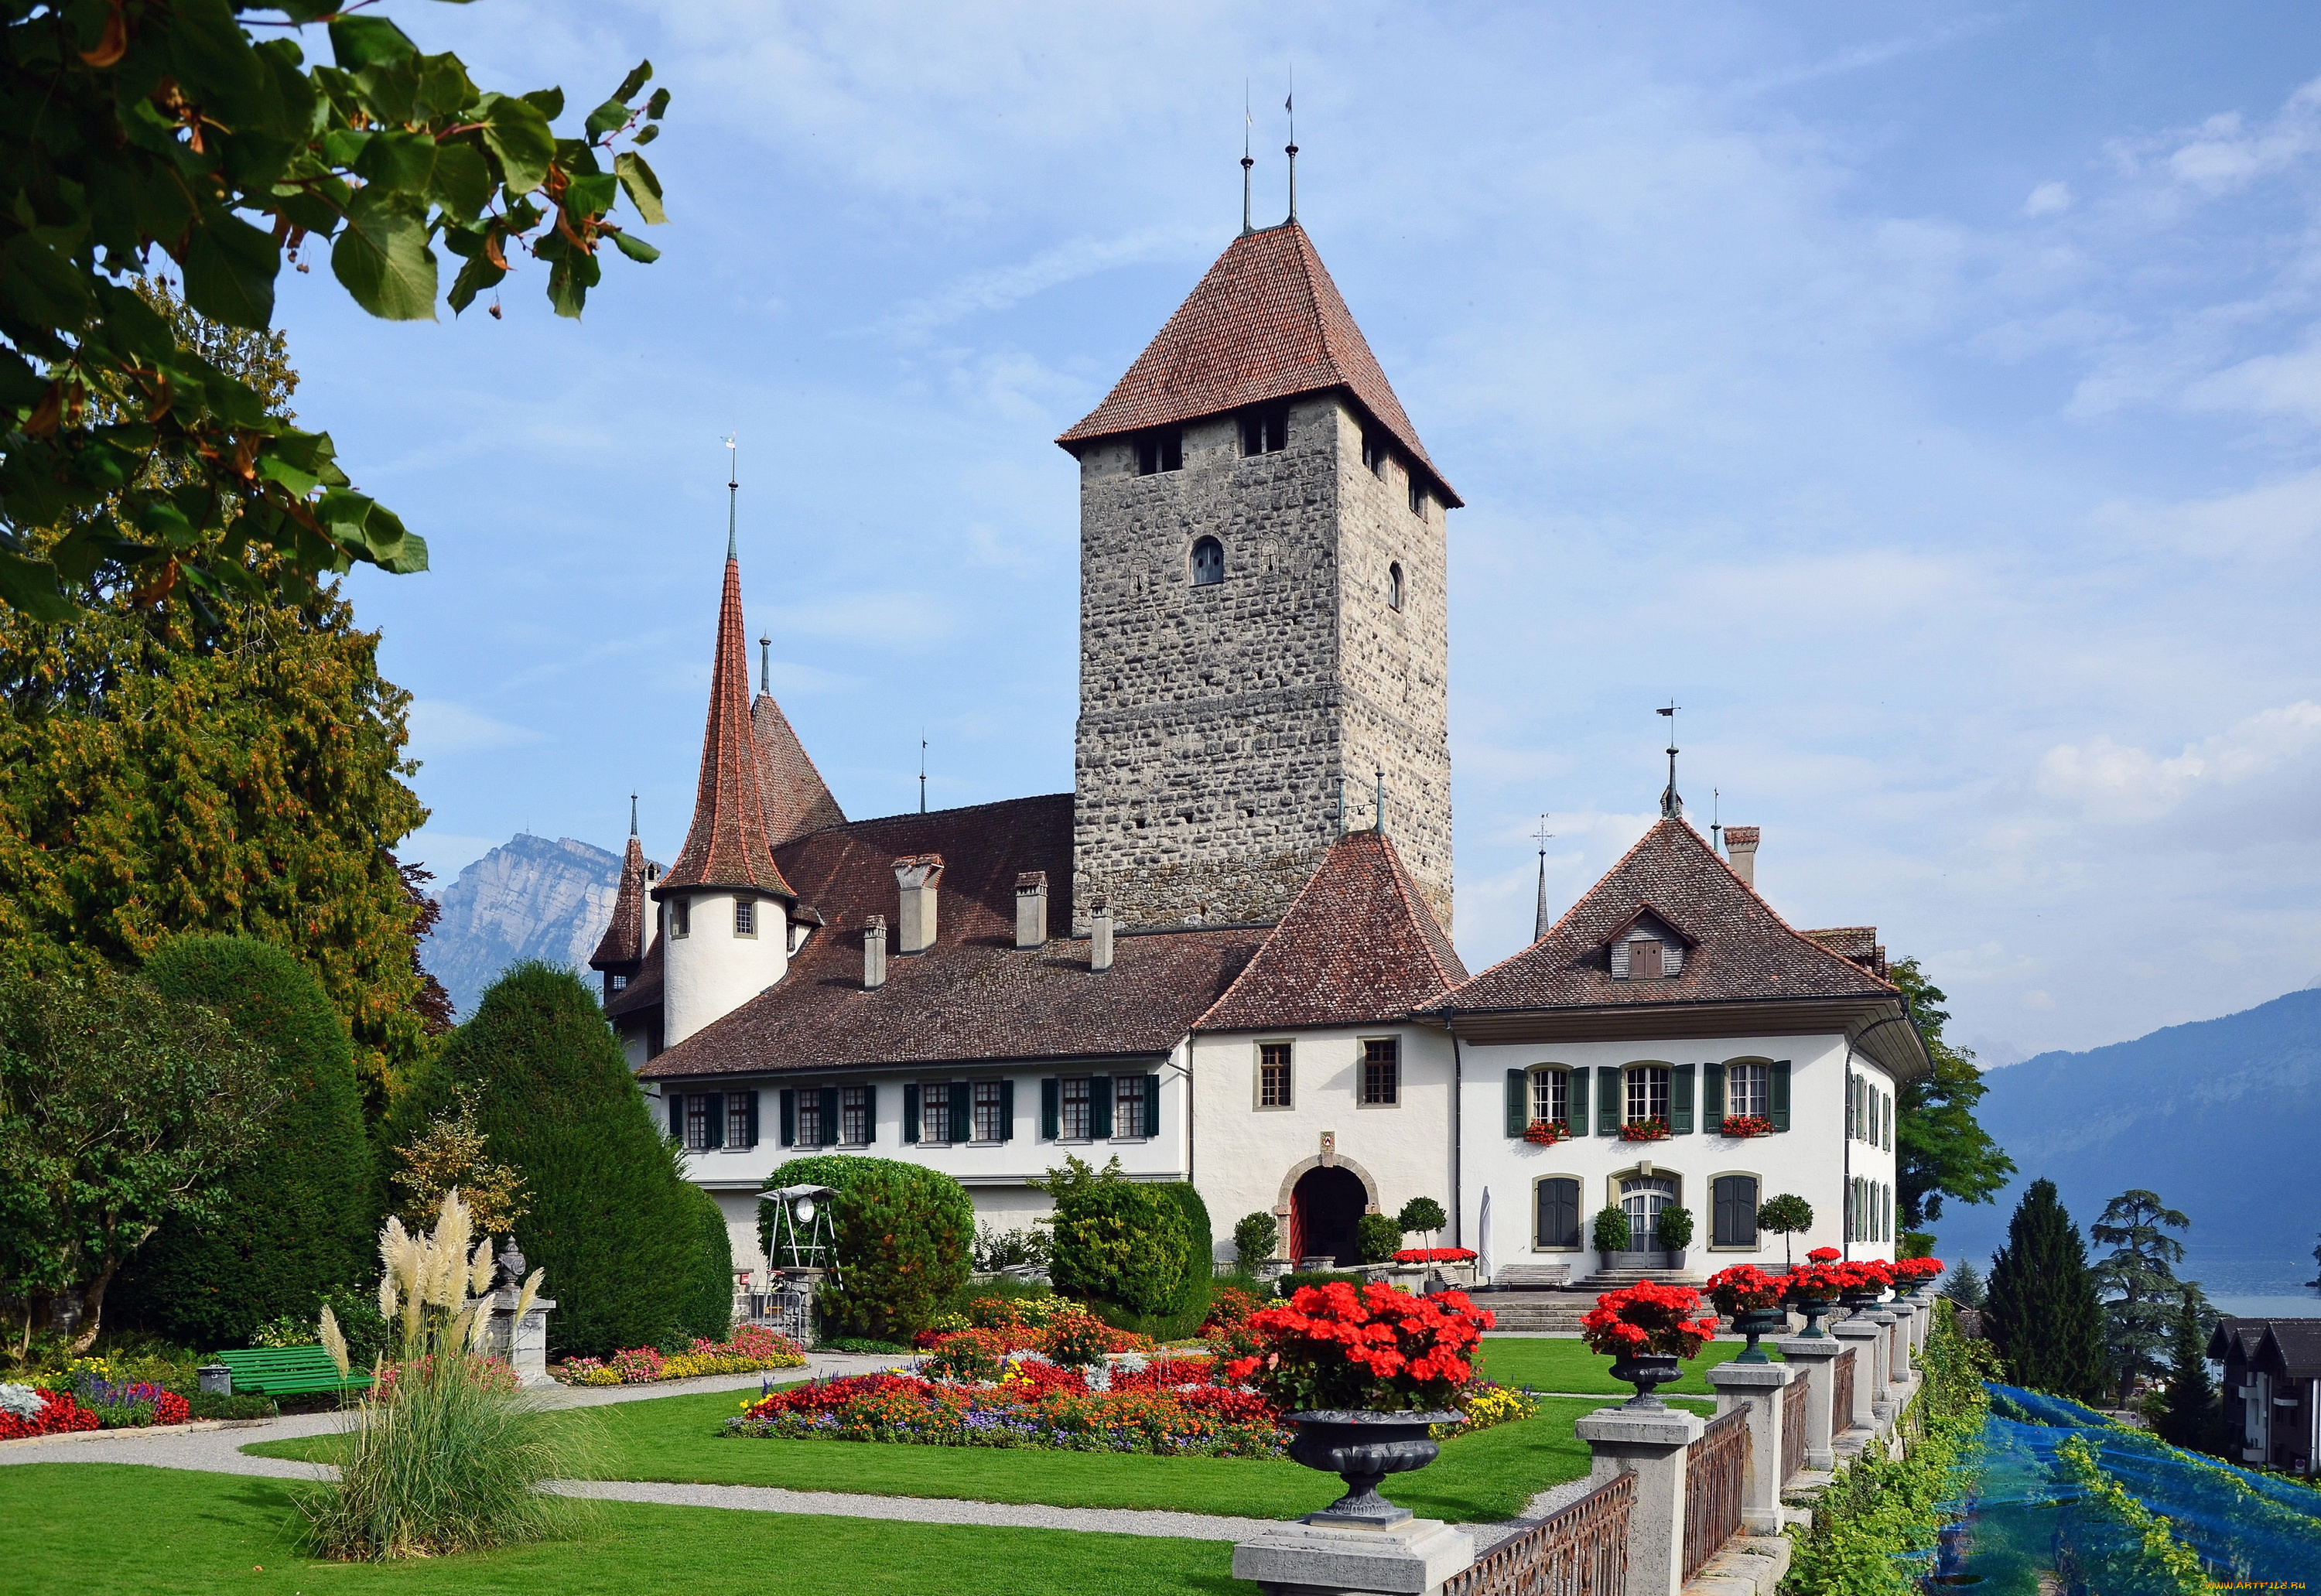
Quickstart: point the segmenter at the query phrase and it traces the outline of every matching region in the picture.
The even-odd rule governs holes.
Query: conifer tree
[[[1985,1278],[1970,1260],[1961,1259],[1953,1267],[1939,1289],[1942,1294],[1961,1307],[1980,1310],[1986,1305],[1987,1290]]]
[[[367,1292],[378,1272],[373,1256],[378,1217],[378,1185],[346,1030],[315,976],[286,951],[253,937],[201,935],[173,938],[146,962],[145,978],[168,999],[203,1005],[221,1014],[238,1037],[263,1052],[281,1096],[278,1105],[226,1175],[214,1213],[173,1218],[141,1251],[122,1283],[124,1312],[177,1339],[205,1347],[241,1345],[256,1327],[283,1316],[312,1320],[325,1292],[336,1288]]]
[[[2054,1183],[2043,1178],[2030,1183],[2010,1222],[2007,1245],[1994,1257],[1984,1315],[1985,1332],[2004,1354],[2016,1384],[2089,1401],[2101,1400],[2110,1374],[2102,1314],[2081,1236],[2061,1204]]]
[[[2123,1406],[2138,1379],[2157,1379],[2168,1367],[2163,1361],[2182,1288],[2171,1270],[2184,1256],[2184,1246],[2166,1231],[2189,1227],[2187,1215],[2166,1207],[2155,1192],[2134,1188],[2112,1199],[2089,1233],[2093,1240],[2114,1250],[2092,1270],[2106,1314],[2107,1341]]]
[[[2214,1450],[2216,1440],[2216,1393],[2209,1377],[2198,1289],[2188,1287],[2181,1293],[2172,1318],[2170,1363],[2159,1425],[2162,1438],[2176,1446],[2198,1450]]]

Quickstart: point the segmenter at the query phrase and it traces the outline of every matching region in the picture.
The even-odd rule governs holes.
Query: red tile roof
[[[1303,227],[1294,221],[1236,237],[1098,407],[1057,440],[1064,445],[1219,415],[1257,404],[1334,389],[1347,389],[1376,422],[1388,432],[1454,506],[1462,502],[1435,467]]]
[[[1015,880],[1024,870],[1044,870],[1052,884],[1072,880],[1072,795],[1065,793],[939,812],[855,822],[802,836],[777,851],[784,875],[824,917],[779,983],[650,1062],[642,1073],[656,1079],[819,1071],[868,1065],[1160,1054],[1174,1045],[1237,977],[1264,938],[1266,927],[1239,926],[1117,935],[1113,969],[1091,972],[1087,941],[1058,935],[1040,948],[1015,948]],[[875,991],[862,989],[862,931],[872,914],[893,919],[898,908],[894,860],[934,853],[945,859],[933,947],[916,955],[890,954],[887,984]],[[1066,892],[1050,897],[1051,933],[1068,930],[1073,911]]]
[[[1878,942],[1874,926],[1799,931],[1800,935],[1851,961],[1881,980],[1891,979],[1885,947]]]
[[[1670,1005],[1768,999],[1899,997],[1896,988],[1789,926],[1685,821],[1665,818],[1655,825],[1538,943],[1475,977],[1434,1007],[1463,1012],[1579,1007]],[[1640,908],[1650,912],[1690,940],[1680,974],[1662,980],[1615,980],[1610,974],[1608,948],[1616,935],[1634,921]]]
[[[644,901],[645,861],[638,837],[632,835],[628,840],[623,866],[613,914],[604,935],[588,962],[592,969],[622,974],[632,974],[643,957],[644,928],[648,921]]]
[[[770,844],[778,846],[807,833],[845,824],[845,816],[775,698],[763,692],[751,704],[751,719],[758,757],[761,804]]]
[[[747,667],[738,562],[730,553],[726,562],[696,808],[686,843],[674,866],[652,889],[656,898],[676,890],[710,887],[747,888],[782,897],[794,897],[772,854],[763,806],[758,753],[750,717]]]
[[[1405,1018],[1468,979],[1466,971],[1412,881],[1389,838],[1372,831],[1353,834],[1335,842],[1257,955],[1196,1028],[1206,1031],[1249,1030],[1376,1023]]]
[[[606,1018],[614,1020],[659,1010],[663,1001],[663,942],[658,938],[651,943],[637,971],[631,976],[625,989],[613,995],[603,1006]]]

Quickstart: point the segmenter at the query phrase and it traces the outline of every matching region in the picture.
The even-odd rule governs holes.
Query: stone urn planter
[[[1664,1411],[1666,1405],[1656,1394],[1656,1387],[1681,1378],[1681,1362],[1675,1354],[1640,1354],[1615,1361],[1609,1371],[1613,1378],[1633,1384],[1637,1393],[1621,1406],[1625,1409],[1643,1411]]]
[[[1296,1411],[1286,1416],[1298,1427],[1298,1436],[1288,1449],[1288,1456],[1304,1466],[1338,1474],[1348,1489],[1341,1499],[1306,1518],[1307,1523],[1388,1528],[1414,1518],[1411,1511],[1390,1503],[1377,1490],[1387,1475],[1417,1470],[1436,1460],[1441,1448],[1429,1434],[1432,1425],[1464,1422],[1460,1412],[1386,1412],[1343,1410]]]
[[[1735,1362],[1756,1363],[1770,1362],[1770,1355],[1760,1346],[1760,1337],[1769,1335],[1778,1335],[1788,1327],[1788,1313],[1780,1309],[1743,1310],[1732,1316],[1734,1331],[1745,1336],[1747,1344],[1743,1353],[1736,1355]]]
[[[1835,1303],[1831,1297],[1793,1292],[1789,1299],[1790,1303],[1807,1322],[1798,1335],[1803,1338],[1829,1338],[1830,1333],[1822,1323],[1833,1310]]]

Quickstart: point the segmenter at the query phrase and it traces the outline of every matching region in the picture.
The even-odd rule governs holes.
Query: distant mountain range
[[[610,918],[619,883],[621,856],[583,842],[520,834],[467,867],[441,896],[441,917],[423,948],[423,962],[453,998],[458,1018],[465,1020],[496,977],[510,964],[527,958],[585,967]]]
[[[1947,1205],[1934,1225],[1942,1257],[1972,1259],[1980,1268],[1999,1245],[2024,1184],[2041,1176],[2054,1180],[2071,1218],[2085,1228],[2110,1198],[2129,1188],[2147,1188],[2192,1219],[2181,1275],[2215,1292],[2289,1292],[2316,1275],[2313,1249],[2321,1228],[2321,990],[2307,989],[2225,1017],[2168,1027],[2134,1040],[2080,1053],[2047,1053],[1989,1072],[1980,1118],[2020,1167],[2016,1181],[1994,1207]]]

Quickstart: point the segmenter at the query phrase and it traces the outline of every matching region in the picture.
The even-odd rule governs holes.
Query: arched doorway
[[[1660,1211],[1677,1201],[1677,1181],[1663,1176],[1631,1176],[1621,1179],[1621,1202],[1629,1222],[1632,1251],[1642,1253],[1661,1250],[1657,1231]]]
[[[1342,1267],[1359,1264],[1358,1222],[1369,1207],[1368,1193],[1361,1178],[1344,1167],[1315,1167],[1297,1180],[1291,1196],[1290,1257],[1329,1255]]]

